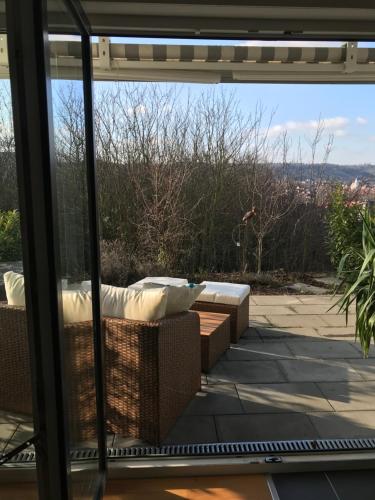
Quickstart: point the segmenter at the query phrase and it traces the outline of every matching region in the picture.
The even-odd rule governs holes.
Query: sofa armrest
[[[153,322],[145,322],[105,317],[106,348],[105,353],[107,402],[107,418],[110,431],[129,437],[138,438],[154,443],[159,443],[165,436],[184,408],[200,387],[200,350],[199,317],[195,312],[185,312]]]

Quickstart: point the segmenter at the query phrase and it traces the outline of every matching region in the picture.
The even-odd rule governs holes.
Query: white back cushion
[[[103,315],[119,318],[125,318],[134,320],[149,321],[157,320],[162,318],[166,315],[168,292],[167,288],[159,285],[155,287],[143,290],[133,290],[106,285],[102,285],[101,294]],[[90,291],[82,289],[80,290],[63,290],[62,294],[64,323],[73,323],[92,320],[92,296]],[[4,281],[8,305],[21,306],[25,307],[24,275],[10,271],[4,274]]]
[[[62,290],[62,299],[63,311],[64,323],[75,323],[92,320],[92,298],[91,293],[83,290]]]
[[[206,286],[202,285],[195,285],[192,287],[184,285],[186,286],[168,286],[168,297],[166,313],[167,315],[176,314],[180,312],[188,311],[197,298]]]
[[[188,311],[197,298],[205,288],[205,285],[193,285],[195,286],[187,285],[179,286],[167,285],[168,294],[166,311],[166,315],[176,314],[181,312]],[[162,288],[163,285],[151,282],[144,282],[146,283],[139,284],[137,290],[146,290]]]
[[[4,280],[5,290],[8,304],[15,306],[25,306],[24,278],[23,274],[16,273],[12,271],[8,271],[3,275]]]
[[[64,323],[73,323],[92,320],[92,305],[91,293],[83,290],[67,290],[63,289],[62,293],[63,309]],[[4,274],[4,281],[7,300],[9,305],[25,307],[24,275],[10,271]],[[62,286],[66,287],[66,280],[62,280]]]
[[[144,321],[154,321],[163,318],[166,314],[167,301],[168,293],[167,288],[163,287],[151,288],[138,290],[134,290],[127,288],[123,288],[106,285],[102,285],[101,289],[102,309],[102,314],[106,316]]]

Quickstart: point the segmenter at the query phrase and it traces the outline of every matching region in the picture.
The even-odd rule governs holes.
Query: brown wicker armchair
[[[105,342],[105,368],[107,423],[108,431],[158,444],[164,439],[180,414],[200,388],[200,377],[201,367],[199,317],[195,312],[186,312],[154,322],[145,322],[108,318],[103,319]],[[68,354],[66,358],[70,384],[68,388],[71,416],[70,420],[72,437],[76,443],[93,438],[96,432],[96,422],[93,351],[90,333],[92,326],[90,322],[65,325],[64,338]],[[0,303],[0,353],[2,357],[2,380],[0,386],[0,410],[19,413],[31,414],[31,391],[25,309]]]
[[[186,312],[154,322],[144,322],[104,318],[106,339],[105,362],[107,400],[107,419],[109,431],[125,436],[140,438],[152,443],[160,443],[166,436],[178,417],[200,388],[201,382],[201,357],[199,318],[196,313]]]

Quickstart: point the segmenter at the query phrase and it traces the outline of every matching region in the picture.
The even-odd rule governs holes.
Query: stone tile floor
[[[203,376],[202,390],[191,403],[179,420],[168,437],[165,443],[196,443],[200,442],[360,437],[375,437],[375,348],[371,351],[369,359],[363,360],[360,347],[354,338],[354,309],[350,315],[347,327],[344,315],[337,315],[337,308],[329,309],[334,303],[330,296],[319,296],[289,295],[285,296],[252,296],[250,306],[250,326],[238,343],[232,345],[207,376]]]
[[[250,303],[250,316],[249,328],[237,344],[233,344],[222,356],[210,373],[202,376],[202,389],[186,409],[166,439],[165,444],[222,442],[230,441],[360,437],[375,437],[375,347],[371,350],[369,359],[363,360],[359,344],[354,340],[354,310],[349,317],[349,326],[345,326],[345,316],[337,314],[337,308],[327,311],[333,304],[330,296],[287,295],[283,296],[252,296]],[[0,452],[6,452],[29,437],[32,432],[32,425],[20,417],[0,413]],[[139,445],[143,443],[111,434],[108,438],[108,446],[122,446]]]

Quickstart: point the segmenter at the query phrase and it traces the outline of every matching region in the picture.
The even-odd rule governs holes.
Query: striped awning
[[[217,62],[244,63],[249,62],[266,63],[270,62],[297,63],[344,63],[347,55],[347,43],[340,47],[290,47],[248,46],[244,45],[230,46],[188,45],[140,44],[109,43],[110,58],[114,60],[133,61],[178,62]],[[78,42],[59,42],[51,42],[51,56],[58,57],[80,57],[80,51]],[[375,62],[375,48],[356,48],[357,64],[367,64]],[[99,43],[94,43],[92,47],[92,54],[94,58],[99,58]]]
[[[193,45],[151,45],[129,44],[114,44],[110,45],[111,57],[130,61],[189,62],[218,63],[222,62],[237,63],[255,62],[260,63],[278,62],[287,63],[344,63],[346,59],[347,48],[346,44],[342,47],[290,47],[246,46],[215,46]],[[357,64],[365,64],[375,61],[375,48],[359,48],[357,52]],[[98,57],[98,43],[93,46],[93,56]]]
[[[98,43],[92,43],[94,78],[98,80],[127,81],[164,81],[214,83],[252,82],[355,83],[375,82],[375,48],[359,48],[355,42],[347,42],[340,47],[302,46],[206,45],[111,43],[108,37],[100,37]],[[59,41],[50,42],[50,50],[52,74],[55,78],[76,78],[81,55],[79,41]],[[0,60],[0,77],[2,73]]]

